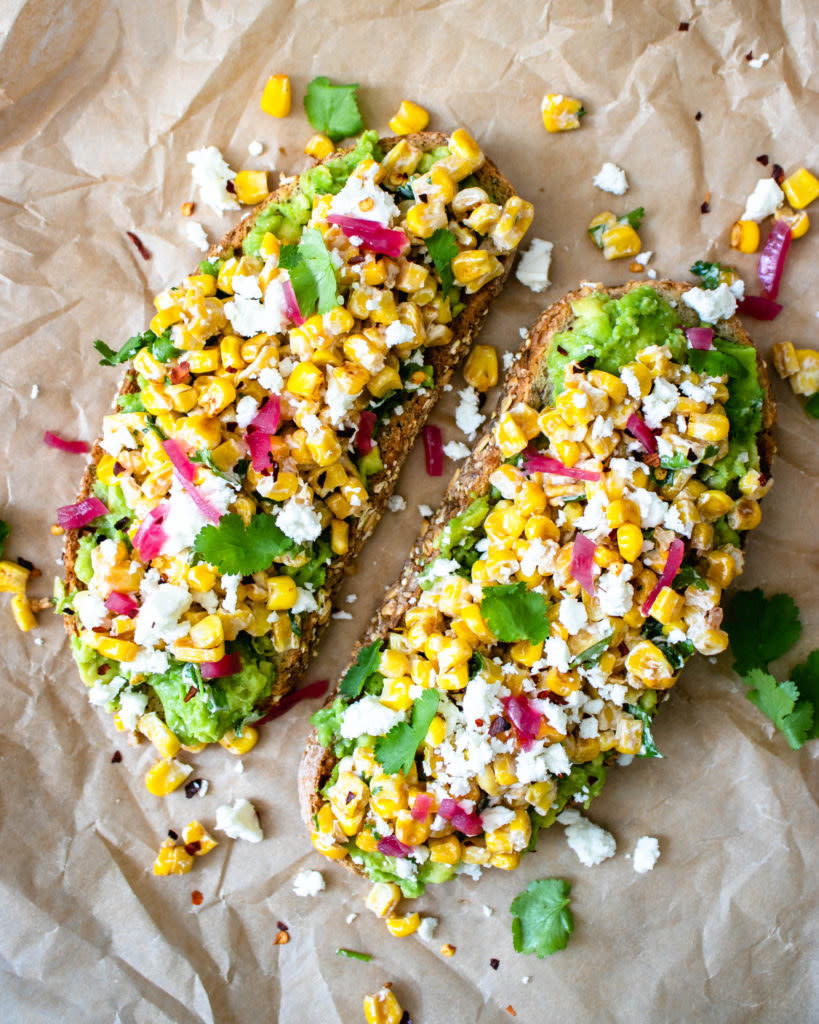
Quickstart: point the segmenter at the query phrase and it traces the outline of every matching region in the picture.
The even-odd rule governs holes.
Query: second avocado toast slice
[[[736,318],[705,328],[682,300],[688,285],[660,282],[607,289],[583,288],[553,305],[537,320],[508,376],[496,416],[460,471],[362,639],[355,658],[326,707],[315,714],[299,777],[301,810],[316,850],[377,882],[398,886],[405,896],[418,896],[427,884],[489,867],[511,870],[570,801],[587,807],[603,786],[607,769],[623,756],[655,756],[650,720],[690,655],[724,651],[728,640],[721,627],[721,593],[742,571],[744,538],[760,521],[759,500],[769,489],[775,412],[764,364]],[[371,902],[383,917],[393,912],[399,890],[380,889]]]

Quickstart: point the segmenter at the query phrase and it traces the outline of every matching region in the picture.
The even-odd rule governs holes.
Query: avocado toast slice
[[[80,502],[96,499],[108,510],[65,536],[65,588],[61,602],[79,669],[95,703],[106,705],[126,728],[135,728],[145,713],[156,712],[169,750],[219,740],[230,743],[257,721],[297,684],[329,618],[334,590],[384,511],[402,464],[427,416],[480,327],[510,270],[515,248],[531,222],[532,211],[465,131],[448,136],[433,131],[384,140],[367,131],[352,150],[338,153],[281,187],[212,248],[199,271],[157,297],[151,329],[131,342],[133,357],[81,483]]]
[[[511,870],[571,800],[586,807],[600,791],[609,768],[621,757],[655,756],[650,720],[691,654],[725,650],[720,595],[742,569],[744,538],[760,519],[759,500],[770,486],[775,410],[764,364],[736,317],[704,328],[683,298],[690,286],[667,281],[619,288],[585,287],[554,304],[537,319],[507,377],[496,414],[449,488],[355,652],[355,659],[314,721],[298,777],[302,815],[318,851],[393,891],[380,890],[372,905],[392,914],[399,894],[418,896],[426,883],[489,867]]]

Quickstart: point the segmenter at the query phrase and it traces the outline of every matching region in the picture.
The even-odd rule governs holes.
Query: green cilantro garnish
[[[453,234],[446,228],[438,228],[426,241],[426,245],[442,281],[442,293],[445,299],[454,283],[454,278],[451,266],[452,259],[457,256],[460,250]]]
[[[354,664],[346,673],[339,686],[339,692],[347,697],[354,698],[359,696],[368,677],[377,671],[383,644],[383,640],[377,640],[361,649]]]
[[[673,581],[673,588],[679,591],[684,590],[690,586],[702,591],[708,590],[708,583],[697,571],[693,566],[687,565],[683,565],[678,572]]]
[[[512,929],[515,952],[534,953],[541,959],[565,947],[574,929],[574,921],[570,906],[571,884],[562,879],[550,878],[533,882],[513,900],[510,909],[513,915]]]
[[[9,535],[10,531],[10,527],[8,523],[3,520],[0,520],[0,558],[2,555],[5,542]]]
[[[193,547],[194,553],[198,558],[216,566],[221,573],[248,575],[268,569],[275,558],[292,548],[294,544],[277,526],[273,517],[263,513],[255,514],[246,528],[239,514],[231,513],[222,517],[218,526],[206,525],[196,536]]]
[[[814,706],[810,701],[801,701],[798,687],[792,680],[786,680],[780,683],[771,674],[757,668],[750,670],[742,679],[750,688],[746,696],[785,736],[792,749],[799,749],[813,730]]]
[[[733,275],[733,268],[721,264],[717,262],[712,262],[697,260],[690,268],[690,272],[701,279],[702,287],[709,290],[717,288],[723,281],[723,273],[729,275]]]
[[[724,627],[728,634],[734,659],[734,669],[741,677],[754,668],[767,670],[769,663],[785,654],[797,641],[801,634],[799,611],[793,599],[788,594],[775,594],[767,599],[760,588],[748,591],[740,591],[735,595],[726,612]]]
[[[607,649],[614,633],[612,632],[594,644],[580,652],[571,659],[569,663],[570,669],[583,665],[589,665],[598,662]]]
[[[319,76],[309,83],[304,100],[304,107],[309,122],[316,131],[323,132],[335,141],[354,135],[363,130],[363,124],[356,98],[357,83],[345,85],[333,85],[326,76]]]
[[[338,306],[337,297],[338,288],[333,264],[320,232],[315,229],[305,229],[298,244],[283,245],[281,249],[279,265],[288,271],[301,313],[305,318],[310,316],[318,305],[318,313],[325,313]]]
[[[813,418],[819,419],[819,393],[816,393],[808,398],[805,404],[805,410],[807,414]]]
[[[525,639],[535,644],[540,643],[549,635],[550,625],[547,616],[549,604],[543,595],[529,590],[524,582],[512,583],[485,587],[480,607],[482,615],[493,634],[502,642],[512,642]]]
[[[199,269],[200,274],[218,277],[219,272],[223,262],[220,258],[219,260],[214,261],[204,260],[200,262]]]
[[[440,696],[436,690],[426,690],[413,704],[411,724],[404,722],[398,723],[390,729],[386,736],[379,737],[376,741],[374,750],[376,759],[387,774],[406,773],[410,771],[418,748],[425,738],[438,707]]]
[[[133,392],[135,393],[121,394],[117,396],[117,405],[119,410],[124,413],[141,413],[146,411],[142,400],[142,396],[140,392]]]
[[[98,339],[93,343],[95,348],[102,356],[99,365],[110,366],[120,365],[130,360],[143,348],[150,347],[153,354],[158,361],[165,363],[182,353],[172,344],[169,332],[165,332],[159,336],[149,330],[132,337],[118,351],[114,350],[103,341]]]
[[[645,215],[644,207],[639,207],[629,212],[619,219],[618,223],[627,222],[636,232],[639,228]]]
[[[651,726],[653,716],[651,712],[645,710],[638,705],[633,705],[625,704],[625,710],[633,717],[643,723],[642,745],[638,756],[650,758],[662,758],[663,756],[659,751],[654,741]]]

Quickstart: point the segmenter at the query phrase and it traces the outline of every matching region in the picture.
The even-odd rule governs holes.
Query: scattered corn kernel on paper
[[[616,837],[617,855],[596,868],[583,868],[556,825],[518,871],[429,887],[418,908],[440,920],[434,939],[392,938],[362,903],[367,885],[314,852],[298,817],[295,773],[315,700],[264,727],[259,746],[239,762],[219,749],[187,758],[209,786],[206,796],[152,798],[142,780],[153,759],[148,743],[134,748],[85,697],[59,620],[45,611],[32,633],[17,632],[5,594],[0,596],[0,883],[2,893],[0,1018],[30,1022],[363,1021],[362,998],[388,980],[415,1023],[545,1019],[596,1021],[787,1021],[817,1019],[816,742],[795,753],[745,698],[728,658],[692,660],[658,720],[655,736],[665,760],[642,760],[613,775],[588,814]],[[750,4],[732,0],[663,3],[403,2],[386,12],[370,2],[91,3],[8,0],[0,14],[0,282],[0,455],[4,468],[0,515],[12,525],[7,555],[32,560],[44,575],[30,589],[47,595],[62,546],[49,532],[56,506],[74,501],[84,458],[44,447],[43,430],[93,441],[117,385],[117,371],[99,367],[94,338],[118,346],[148,322],[153,294],[194,267],[201,256],[185,225],[196,221],[215,242],[231,224],[205,207],[192,187],[188,151],[217,145],[234,169],[267,169],[286,176],[307,166],[303,91],[314,76],[357,83],[365,125],[383,131],[404,98],[429,109],[432,129],[466,127],[537,211],[530,236],[553,241],[552,286],[538,295],[511,278],[480,338],[510,352],[543,307],[585,279],[613,285],[631,277],[628,259],[606,263],[585,232],[595,213],[646,208],[641,240],[659,277],[683,278],[698,257],[735,263],[754,292],[756,257],[728,250],[729,231],[758,179],[782,168],[819,167],[815,72],[816,25],[811,0]],[[782,673],[816,644],[819,622],[816,521],[819,493],[818,426],[777,379],[779,457],[741,586],[790,592],[802,609],[803,639]],[[351,574],[309,680],[335,677],[422,524],[419,505],[435,505],[455,464],[439,479],[426,478],[420,445],[406,465],[397,488],[407,508],[389,513]],[[513,952],[509,903],[532,880],[551,876],[571,881],[576,929],[567,949],[542,961]],[[257,807],[265,839],[253,844],[214,833],[220,845],[182,877],[154,877],[150,867],[167,832],[198,818],[213,833],[216,807],[245,796]],[[780,299],[785,310],[773,324],[746,323],[764,354],[777,339],[817,347],[817,228],[793,243]],[[586,111],[579,131],[546,134],[540,100],[549,92],[580,98]],[[280,121],[260,110],[261,91],[274,72],[291,75],[293,113]],[[630,856],[642,835],[659,836],[661,856],[653,872],[636,874]],[[448,442],[466,440],[455,425],[459,382],[432,416]],[[607,161],[626,171],[627,195],[602,192],[592,182]],[[303,868],[321,871],[327,887],[315,896],[295,894],[292,880]],[[335,954],[338,947],[373,954],[369,964]],[[145,260],[126,233],[133,231],[151,257]]]

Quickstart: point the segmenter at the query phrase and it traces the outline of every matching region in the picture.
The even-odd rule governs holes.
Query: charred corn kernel
[[[267,584],[268,596],[266,601],[268,610],[288,610],[295,606],[298,600],[298,588],[294,579],[286,575],[268,577]]]
[[[527,540],[558,540],[560,535],[559,530],[554,521],[547,515],[535,515],[527,520],[524,530],[524,535]]]
[[[696,439],[710,443],[722,441],[727,438],[730,430],[730,423],[728,417],[723,414],[711,412],[709,413],[696,413],[691,415],[688,420],[687,435]]]
[[[143,405],[147,412],[152,415],[156,415],[172,410],[172,402],[163,384],[155,382],[147,384],[141,391],[140,394]]]
[[[315,849],[330,860],[344,860],[348,855],[348,851],[346,847],[335,842],[332,835],[325,834],[314,831],[311,835],[311,841]]]
[[[192,772],[192,767],[172,758],[157,760],[145,776],[146,787],[151,794],[157,796],[166,796],[178,788]]]
[[[365,900],[365,904],[377,917],[386,918],[392,915],[401,898],[401,891],[395,883],[376,883],[370,889]]]
[[[96,478],[101,482],[107,486],[116,482],[116,476],[114,472],[116,461],[113,456],[106,454],[100,460],[96,468]],[[1,590],[3,585],[0,585]]]
[[[150,322],[149,326],[151,331],[158,335],[162,335],[167,328],[180,321],[182,316],[181,311],[178,306],[172,305],[157,312]],[[143,349],[139,354],[146,353],[152,360],[153,357],[147,349]]]
[[[465,662],[445,671],[439,672],[437,679],[437,684],[440,689],[451,691],[456,691],[464,689],[467,684],[469,675],[468,670],[468,664]]]
[[[137,730],[141,733],[151,742],[162,757],[173,758],[181,748],[181,744],[178,738],[158,716],[155,712],[150,712],[141,716],[137,721]]]
[[[214,569],[209,565],[205,563],[200,563],[195,566],[190,567],[187,571],[186,576],[186,582],[194,589],[204,592],[210,591],[215,586],[217,575]]]
[[[423,179],[423,183],[418,190],[419,195],[435,200],[440,200],[447,204],[451,203],[457,191],[456,183],[449,171],[439,162],[430,171]]]
[[[603,245],[603,255],[606,260],[612,260],[637,255],[641,250],[641,240],[635,229],[629,223],[623,224],[618,223],[603,231],[601,238]]]
[[[387,649],[381,653],[378,671],[386,677],[395,677],[409,674],[410,667],[409,658],[404,652],[393,649]]]
[[[182,836],[182,840],[185,847],[193,846],[197,847],[192,851],[195,856],[203,856],[215,848],[218,844],[207,832],[198,820],[193,820],[183,829]]]
[[[643,742],[643,723],[625,715],[616,724],[614,748],[621,754],[639,755]]]
[[[346,836],[355,836],[359,829],[369,800],[370,791],[365,782],[352,772],[342,770],[334,784],[327,793],[334,815]]]
[[[221,442],[221,424],[218,419],[197,413],[193,413],[177,421],[174,433],[174,438],[181,441],[193,449],[202,448],[213,449]]]
[[[321,427],[309,435],[307,447],[314,462],[320,467],[328,467],[338,462],[342,454],[342,450],[337,435],[333,429],[328,427]]]
[[[371,259],[364,263],[362,269],[362,277],[363,283],[369,286],[379,286],[384,284],[387,274],[387,269],[384,260]]]
[[[583,453],[581,446],[577,442],[571,441],[558,441],[553,444],[554,451],[557,459],[567,467],[572,467],[577,463]]]
[[[516,851],[511,853],[497,853],[491,854],[489,862],[491,866],[499,869],[508,871],[517,870],[520,864],[521,855]]]
[[[285,471],[279,473],[277,478],[268,492],[268,497],[275,501],[284,501],[291,497],[298,491],[299,485],[299,478],[297,474]]]
[[[248,526],[255,512],[256,504],[248,495],[240,495],[236,500],[233,507],[242,520],[245,526]]]
[[[428,844],[430,852],[429,860],[433,863],[453,865],[458,863],[461,858],[462,845],[458,838],[454,835],[450,835],[442,838],[436,838],[430,839]]]
[[[382,692],[379,699],[383,705],[397,711],[404,711],[413,706],[413,698],[408,694],[413,682],[408,675],[391,677],[384,680]]]
[[[126,640],[117,639],[101,634],[86,630],[81,633],[81,640],[88,646],[92,647],[105,657],[120,661],[132,661],[136,656],[139,650],[138,646],[134,643]]]
[[[445,638],[437,652],[439,671],[445,673],[469,661],[472,655],[472,648],[462,640],[449,638]]]
[[[261,109],[266,113],[277,118],[283,118],[289,116],[291,109],[291,85],[289,76],[282,74],[277,74],[270,77],[265,86],[261,98]]]
[[[193,856],[185,850],[184,846],[177,845],[173,840],[167,839],[163,843],[153,865],[153,873],[158,876],[181,875],[188,873],[193,865]]]
[[[800,238],[806,234],[809,229],[810,225],[809,217],[806,211],[802,210],[797,211],[793,210],[788,207],[780,207],[774,212],[775,220],[782,220],[786,222],[791,230],[791,235],[792,239]]]
[[[317,160],[323,160],[334,152],[336,148],[334,144],[327,136],[322,133],[315,133],[308,141],[304,149],[304,153],[310,156]]]
[[[275,650],[280,653],[293,647],[293,633],[290,621],[287,615],[279,614],[272,628],[272,636]]]
[[[510,754],[500,754],[493,760],[493,767],[497,783],[501,786],[509,786],[517,783],[517,776],[514,770],[514,762]]]
[[[400,773],[388,776],[383,775],[372,779],[371,804],[376,813],[387,819],[393,819],[398,811],[407,809],[407,788],[404,776]]]
[[[508,412],[502,415],[495,430],[496,439],[502,455],[507,458],[520,453],[526,448],[529,440],[512,413]]]
[[[643,535],[640,527],[632,523],[625,523],[617,528],[617,542],[618,550],[621,556],[626,562],[633,563],[637,558],[641,552],[643,543]]]
[[[430,688],[434,683],[436,677],[436,673],[431,663],[422,657],[414,657],[410,667],[410,677],[414,683],[425,688]]]
[[[174,412],[187,413],[191,412],[195,407],[200,398],[196,390],[192,387],[181,383],[175,385],[171,384],[166,386],[166,391],[171,401]],[[230,384],[226,391],[233,390],[233,386]],[[172,417],[171,423],[175,423],[176,417]],[[165,430],[166,433],[172,433],[172,431]]]
[[[621,404],[627,399],[627,389],[625,383],[618,377],[613,374],[600,370],[594,369],[588,372],[587,377],[590,384],[606,392],[614,404]]]
[[[430,821],[419,821],[413,818],[410,810],[401,810],[396,816],[394,827],[396,837],[405,844],[413,846],[426,842],[430,835]]]
[[[641,516],[639,506],[633,501],[629,499],[617,499],[609,504],[606,510],[607,519],[609,526],[613,529],[626,524],[634,524],[639,526],[641,520]]]
[[[258,741],[259,735],[258,730],[251,726],[245,725],[242,729],[241,735],[237,734],[235,730],[231,729],[226,732],[219,741],[220,745],[230,753],[236,756],[241,756],[247,753],[254,748]]]
[[[691,544],[693,549],[699,551],[705,551],[709,549],[713,546],[714,528],[712,524],[701,522],[697,522],[692,529]]]
[[[266,260],[273,256],[278,257],[280,253],[281,242],[273,232],[265,232],[259,247],[259,255]]]
[[[363,1001],[363,1008],[366,1024],[400,1024],[404,1013],[403,1009],[390,988],[383,987],[378,992],[366,995]]]
[[[761,521],[761,509],[759,503],[754,498],[744,497],[738,500],[726,517],[729,525],[733,530],[744,531],[755,529]]]
[[[791,207],[800,210],[815,200],[819,195],[819,180],[813,174],[803,167],[794,172],[783,181],[782,188]]]
[[[450,138],[448,147],[450,151],[448,156],[436,162],[434,166],[446,169],[455,181],[460,181],[478,169],[484,163],[484,157],[482,152],[474,139],[464,129],[457,129]]]
[[[174,644],[172,650],[173,655],[180,661],[188,663],[198,663],[215,662],[221,660],[225,655],[225,647],[223,643],[216,647],[206,649],[180,644]]]
[[[229,334],[224,336],[220,339],[219,346],[220,359],[223,367],[230,372],[235,372],[244,368],[246,364],[241,355],[242,340],[238,336]]]
[[[485,836],[486,847],[492,855],[497,854],[508,854],[521,851],[527,847],[531,837],[531,821],[527,812],[524,808],[519,808],[514,811],[514,818],[507,824],[493,831],[486,831]]]
[[[525,798],[527,802],[534,807],[540,813],[545,815],[548,814],[557,796],[557,789],[556,784],[552,781],[533,783],[526,788]]]
[[[193,374],[204,374],[216,372],[220,365],[220,352],[218,347],[212,347],[186,353],[185,360],[189,365],[190,369]]]
[[[25,592],[30,573],[29,569],[10,561],[0,561],[0,591],[21,594]]]
[[[444,740],[446,733],[446,724],[444,719],[439,714],[433,718],[425,738],[425,743],[433,747],[439,746]]]
[[[398,937],[405,937],[412,934],[417,931],[421,923],[421,919],[418,911],[411,914],[399,917],[391,917],[387,919],[386,924],[388,929],[393,936]]]
[[[697,500],[697,508],[704,522],[712,523],[728,514],[734,506],[734,500],[725,492],[717,490],[709,490],[702,493]]]
[[[134,357],[133,363],[136,372],[151,381],[159,381],[163,380],[168,371],[166,366],[158,361],[153,355],[149,348],[141,348]],[[161,331],[155,332],[160,334],[165,330],[164,326]]]
[[[718,629],[707,629],[703,631],[696,633],[692,641],[697,651],[706,656],[714,656],[723,652],[728,647],[729,639],[728,635],[725,631]]]
[[[405,260],[401,267],[398,278],[396,279],[395,286],[398,290],[408,293],[412,293],[422,288],[427,282],[429,278],[429,272],[425,267]]]
[[[541,658],[543,650],[543,641],[535,645],[529,641],[521,641],[514,644],[510,649],[510,653],[513,659],[520,664],[531,667],[537,661]]]
[[[346,555],[349,550],[349,526],[346,522],[334,518],[331,523],[331,548],[334,554],[340,556]]]
[[[400,390],[403,386],[400,375],[397,370],[389,366],[385,366],[382,370],[369,379],[367,386],[368,391],[376,398],[382,398],[389,392],[395,390]]]
[[[466,382],[480,392],[484,392],[498,383],[498,362],[496,349],[490,345],[475,345],[472,350],[464,366],[463,374]]]
[[[27,632],[35,628],[37,624],[31,605],[25,594],[15,593],[11,600],[11,606],[13,618],[18,629],[23,632]]]
[[[407,230],[414,236],[425,239],[431,237],[435,231],[447,225],[446,205],[440,200],[427,203],[418,203],[407,209],[406,218]]]
[[[498,262],[496,258],[484,250],[463,251],[453,258],[451,266],[454,277],[458,284],[465,285],[482,277],[493,269]]]
[[[194,647],[206,649],[216,648],[224,642],[224,634],[222,622],[218,615],[209,614],[190,628],[190,640]]]
[[[485,202],[476,207],[469,215],[464,222],[468,228],[481,234],[485,235],[492,231],[499,221],[501,214],[501,207],[494,203]]]
[[[731,247],[745,253],[753,253],[757,250],[760,240],[760,231],[757,223],[749,220],[737,220],[731,229],[730,242]]]
[[[533,205],[517,196],[512,196],[505,202],[499,219],[491,232],[491,238],[497,250],[501,252],[509,252],[516,248],[531,225],[534,215],[534,209]]]
[[[269,194],[267,178],[267,172],[263,170],[242,170],[237,173],[234,180],[235,191],[238,201],[245,205],[255,205],[263,201]]]
[[[554,133],[572,130],[579,128],[583,109],[581,101],[561,94],[546,94],[541,103],[541,111],[544,128],[550,133]]]
[[[664,689],[670,687],[674,681],[674,675],[672,667],[660,649],[650,641],[646,640],[637,643],[631,650],[626,658],[625,664],[628,672],[644,685],[652,689]]]
[[[676,620],[681,616],[685,602],[683,596],[667,586],[661,589],[650,609],[650,615],[664,625]]]
[[[782,378],[787,378],[798,372],[800,367],[799,362],[794,345],[789,341],[775,343],[773,347],[773,359],[774,365],[777,371]]]
[[[757,470],[749,470],[738,482],[740,493],[746,497],[758,500],[766,495],[772,485],[772,478],[764,479],[761,473]]]
[[[410,100],[402,100],[397,112],[389,122],[390,129],[396,135],[405,135],[423,131],[429,123],[429,113],[423,108]]]
[[[287,390],[301,397],[310,399],[317,398],[324,379],[323,370],[308,361],[297,364],[290,374],[287,381]]]
[[[795,351],[799,364],[799,370],[792,377],[790,382],[795,395],[810,396],[819,391],[819,352],[809,349],[800,349]]]

